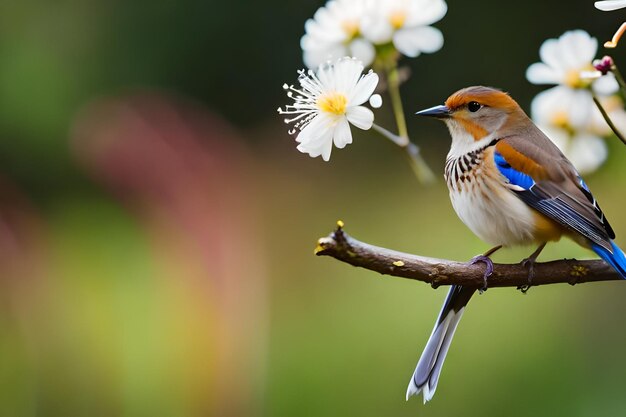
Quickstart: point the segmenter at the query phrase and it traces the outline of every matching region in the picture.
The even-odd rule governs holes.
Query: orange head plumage
[[[444,105],[437,106],[418,112],[417,115],[429,116],[439,118],[445,121],[449,128],[453,137],[473,141],[480,141],[495,134],[499,130],[505,128],[514,120],[527,117],[516,102],[506,93],[493,88],[481,86],[474,86],[462,89],[454,93],[446,100]]]

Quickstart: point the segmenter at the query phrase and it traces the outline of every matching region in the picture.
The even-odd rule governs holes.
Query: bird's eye
[[[468,103],[468,110],[471,112],[475,112],[479,110],[482,106],[481,104],[475,101],[472,101]]]

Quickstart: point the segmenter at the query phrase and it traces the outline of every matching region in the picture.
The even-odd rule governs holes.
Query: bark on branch
[[[319,239],[315,254],[319,256],[329,256],[346,263],[388,275],[422,281],[430,284],[434,287],[456,284],[471,287],[482,288],[485,265],[481,263],[471,265],[466,263],[409,254],[371,245],[353,238],[343,231],[343,223],[339,220],[336,230],[326,237]],[[615,280],[622,279],[608,264],[601,260],[591,260],[579,261],[572,258],[534,264],[533,286],[560,283],[568,283],[572,285],[579,283]],[[489,288],[498,287],[525,287],[528,283],[528,268],[521,264],[494,264],[493,274],[488,278]]]

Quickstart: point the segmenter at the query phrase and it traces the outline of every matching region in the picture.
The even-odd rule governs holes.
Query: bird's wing
[[[494,154],[494,161],[497,168],[505,178],[510,189],[529,206],[568,229],[576,232],[598,245],[612,251],[610,240],[616,236],[586,184],[573,166],[558,149],[539,129],[526,131],[524,136],[508,136],[498,141]]]

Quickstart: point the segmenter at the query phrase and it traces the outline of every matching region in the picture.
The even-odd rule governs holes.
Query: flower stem
[[[397,65],[394,59],[394,63],[387,68],[387,78],[389,89],[389,93],[391,98],[393,111],[395,116],[399,134],[405,141],[405,146],[408,145],[409,140],[407,127],[399,87],[400,87],[400,83]]]
[[[604,108],[595,94],[592,95],[594,102],[598,108],[602,115],[604,119],[611,129],[616,136],[626,145],[626,139],[617,128],[612,121]]]
[[[435,180],[434,174],[425,161],[422,157],[420,149],[415,143],[411,142],[405,147],[407,153],[406,154],[409,160],[410,165],[416,176],[419,179],[424,183],[429,184],[433,183]]]
[[[401,147],[403,147],[407,146],[407,144],[405,138],[401,137],[382,127],[374,123],[372,127],[372,128],[383,136],[390,140],[397,145]]]
[[[626,82],[623,77],[617,66],[614,63],[611,68],[611,71],[614,75],[620,86],[622,90],[626,93]]]
[[[406,150],[406,154],[412,169],[417,177],[422,181],[426,183],[432,183],[435,179],[434,175],[421,156],[420,150],[418,146],[412,142],[408,141],[407,143],[406,139],[393,133],[386,129],[376,124],[373,124],[372,128],[383,136],[392,141],[392,142]]]
[[[399,134],[395,135],[391,134],[394,138],[386,135],[378,129],[375,129],[393,141],[399,146],[404,149],[409,160],[412,169],[419,180],[424,183],[431,183],[435,181],[435,176],[422,157],[419,147],[410,141],[400,93],[400,81],[396,59],[392,59],[387,62],[386,68],[388,87],[392,106]]]

